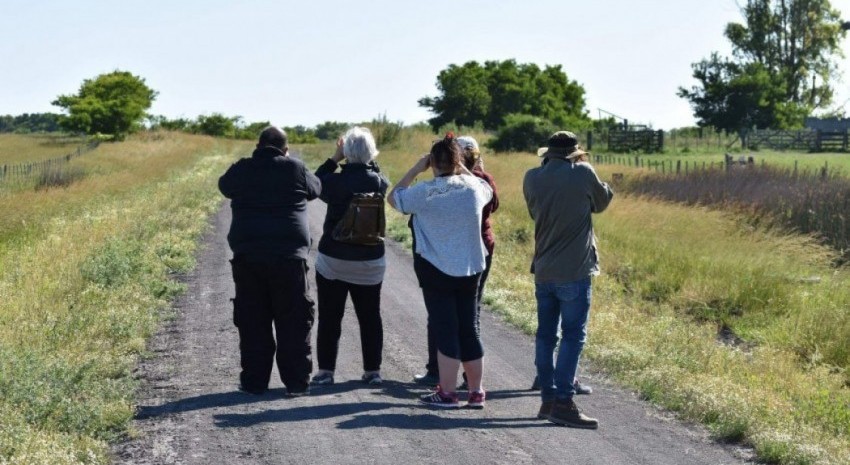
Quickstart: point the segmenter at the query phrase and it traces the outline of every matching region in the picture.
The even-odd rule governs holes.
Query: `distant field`
[[[826,153],[788,152],[763,150],[736,153],[732,153],[733,158],[737,161],[743,156],[745,160],[749,157],[753,157],[755,163],[786,167],[793,169],[796,161],[799,170],[818,170],[825,166],[831,171],[838,171],[846,176],[850,176],[850,153]],[[705,164],[708,168],[713,162],[717,167],[724,162],[724,152],[719,151],[715,152],[645,154],[618,154],[598,152],[598,155],[610,156],[619,160],[624,164],[634,164],[635,156],[646,162],[659,163],[663,162],[670,166],[675,166],[677,161],[681,161],[683,170],[686,161],[691,168],[696,164],[701,167]]]
[[[77,148],[85,143],[85,138],[69,136],[62,134],[34,134],[30,135],[10,134],[0,134],[0,166],[13,164],[34,162],[61,156],[74,152]]]

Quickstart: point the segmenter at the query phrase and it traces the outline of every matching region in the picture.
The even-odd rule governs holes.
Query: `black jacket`
[[[246,255],[260,257],[279,257],[299,259],[306,259],[311,242],[306,209],[308,201],[317,198],[321,191],[321,183],[305,166],[300,160],[287,156],[279,149],[269,146],[254,150],[251,158],[244,158],[233,164],[219,180],[219,189],[224,196],[232,200],[231,205],[233,217],[228,239],[229,244],[235,255]]]
[[[333,230],[346,211],[354,193],[371,193],[378,192],[385,196],[389,182],[374,162],[367,164],[347,164],[339,165],[329,158],[325,163],[318,168],[315,174],[321,180],[322,188],[320,199],[327,203],[327,212],[323,227],[323,234],[318,247],[319,252],[327,256],[339,259],[356,261],[377,259],[384,256],[385,249],[383,243],[371,246],[342,243],[334,240],[331,235]],[[334,172],[341,166],[341,173]]]

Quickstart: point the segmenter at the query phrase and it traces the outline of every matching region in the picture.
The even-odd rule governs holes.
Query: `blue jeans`
[[[576,393],[573,384],[576,373],[579,359],[586,340],[588,320],[592,294],[590,277],[575,281],[559,283],[536,283],[536,296],[538,312],[538,328],[536,334],[536,351],[535,362],[541,388],[541,396],[544,401],[570,398]],[[557,332],[559,321],[561,326],[561,341],[556,363],[553,363],[553,353],[558,341]]]

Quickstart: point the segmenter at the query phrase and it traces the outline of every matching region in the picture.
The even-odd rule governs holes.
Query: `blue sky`
[[[730,52],[722,33],[727,22],[741,20],[735,0],[649,0],[638,2],[603,0],[586,1],[526,0],[521,2],[468,0],[416,2],[390,1],[224,1],[218,0],[76,1],[0,0],[0,115],[59,110],[49,104],[57,95],[75,92],[83,80],[118,68],[142,76],[160,94],[150,112],[175,117],[219,112],[253,121],[269,120],[276,125],[313,125],[328,120],[358,122],[386,113],[389,119],[413,123],[431,116],[415,102],[421,97],[436,94],[436,75],[450,63],[510,59],[542,65],[561,65],[566,73],[585,87],[589,112],[595,117],[599,108],[659,128],[686,126],[695,122],[688,103],[675,95],[679,85],[693,86],[690,64],[716,51]],[[850,111],[850,59],[841,60],[844,82],[837,86],[837,102]],[[850,0],[832,0],[832,4],[850,20]]]

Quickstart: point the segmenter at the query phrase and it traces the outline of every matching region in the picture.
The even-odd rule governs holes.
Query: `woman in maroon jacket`
[[[482,221],[481,228],[482,240],[488,253],[485,260],[487,266],[481,275],[478,289],[477,298],[478,302],[476,318],[476,327],[480,328],[479,319],[484,288],[491,268],[495,242],[494,236],[490,219],[490,215],[498,209],[499,201],[493,176],[485,171],[480,154],[480,150],[477,142],[472,136],[460,136],[457,140],[462,150],[463,162],[467,169],[474,175],[486,181],[493,190],[492,200],[485,206],[482,212]],[[463,384],[458,388],[467,389],[467,380],[466,373],[463,373]]]
[[[493,176],[484,171],[483,162],[480,156],[480,150],[477,142],[472,136],[461,136],[457,140],[463,151],[463,161],[467,169],[471,171],[473,175],[485,180],[493,190],[493,198],[483,209],[481,234],[483,242],[488,253],[486,260],[486,267],[481,277],[478,292],[478,303],[479,311],[484,288],[491,266],[495,243],[494,236],[489,216],[499,208],[499,201]]]

